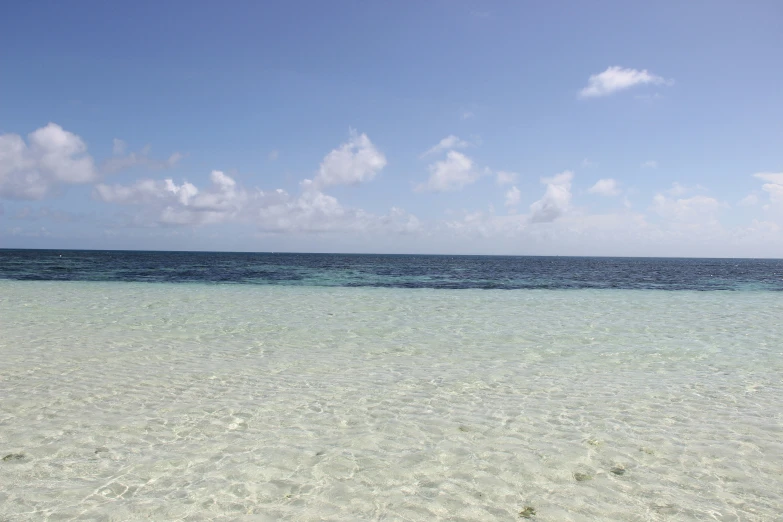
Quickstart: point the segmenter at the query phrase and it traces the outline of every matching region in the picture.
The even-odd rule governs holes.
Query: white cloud
[[[437,154],[441,152],[456,149],[470,147],[470,143],[454,135],[450,135],[440,140],[440,142],[423,153],[420,157],[424,157]]]
[[[0,197],[33,200],[42,199],[63,185],[88,183],[95,180],[98,176],[92,157],[87,154],[87,147],[80,137],[53,123],[38,129],[28,135],[27,143],[17,134],[0,134]]]
[[[588,193],[599,194],[605,196],[616,196],[621,193],[617,181],[608,177],[607,179],[601,179],[588,189]]]
[[[169,196],[167,186],[166,182],[171,182],[171,180],[157,181],[149,179],[137,181],[133,186],[97,184],[93,191],[93,196],[98,199],[107,203],[130,204],[138,204],[149,203]]]
[[[653,168],[653,169],[658,167],[658,163],[653,160],[649,160],[644,162],[639,166],[642,168]]]
[[[220,171],[212,171],[211,186],[203,190],[188,182],[177,184],[171,179],[157,180],[145,179],[128,186],[98,184],[93,191],[94,198],[107,203],[140,207],[133,220],[126,225],[147,227],[162,226],[197,226],[228,222],[241,222],[253,224],[261,231],[271,233],[374,232],[409,234],[422,230],[418,218],[394,206],[387,215],[374,215],[363,210],[343,207],[337,199],[320,191],[310,179],[302,182],[302,193],[295,198],[283,189],[268,191],[257,190],[251,191],[239,187],[234,179]]]
[[[502,171],[498,171],[496,175],[496,183],[501,186],[515,183],[518,178],[518,174],[514,172]]]
[[[145,224],[184,225],[196,225],[222,222],[238,216],[248,198],[247,192],[238,189],[234,180],[220,171],[214,170],[211,175],[212,186],[203,192],[187,181],[178,186],[172,179],[159,180],[143,179],[130,186],[98,184],[93,191],[93,196],[103,202],[125,205],[141,205],[146,207],[146,213],[140,216],[139,225],[143,220]]]
[[[467,111],[463,111],[460,116],[460,119],[465,120],[472,118],[475,116],[473,112],[469,111],[465,110]]]
[[[291,198],[285,191],[278,191],[272,194],[273,198],[265,198],[261,192],[261,201],[256,212],[256,219],[261,229],[268,231],[280,232],[289,231],[304,231],[309,232],[333,228],[336,222],[346,223],[352,221],[353,216],[346,215],[346,211],[334,197],[324,194],[317,190],[305,190],[299,198]]]
[[[422,228],[418,218],[397,207],[392,207],[388,215],[378,216],[359,209],[345,208],[332,196],[323,193],[307,185],[301,195],[294,198],[284,191],[279,190],[270,194],[260,192],[255,200],[251,202],[249,217],[250,221],[256,224],[260,230],[273,233],[327,233],[350,232],[362,233],[377,231],[406,234],[419,232]]]
[[[353,185],[372,180],[386,165],[386,158],[372,143],[366,134],[359,134],[354,130],[350,130],[350,140],[326,155],[322,162],[319,170],[313,181],[317,187],[326,187],[332,185]]]
[[[656,194],[653,199],[652,210],[664,218],[681,221],[696,221],[713,220],[715,214],[723,205],[713,198],[701,195],[697,195],[689,198],[682,198],[678,199],[668,198],[661,194]]]
[[[753,175],[754,177],[771,183],[783,185],[783,172],[777,173],[765,172],[757,173]]]
[[[537,214],[533,213],[544,208],[543,204],[532,206],[530,215],[512,214],[501,216],[479,211],[466,211],[458,218],[452,217],[436,225],[436,232],[428,236],[428,242],[434,245],[451,236],[453,244],[471,245],[469,253],[504,253],[592,255],[665,255],[706,256],[736,255],[740,251],[747,255],[774,255],[781,240],[781,226],[773,220],[762,221],[756,220],[749,226],[724,227],[718,219],[726,204],[701,194],[685,198],[672,198],[662,193],[655,198],[648,214],[624,210],[603,214],[588,214],[585,209],[570,205],[569,194],[565,191],[559,195],[555,194],[546,198],[548,212]],[[572,182],[568,176],[543,181],[549,185],[561,187]],[[646,220],[652,213],[665,217],[651,223]],[[509,245],[523,245],[518,249]]]
[[[569,171],[565,171],[550,178],[542,178],[541,182],[547,185],[544,196],[530,206],[530,221],[533,223],[541,223],[552,222],[562,215],[568,210],[571,199],[571,184],[573,177],[573,172]]]
[[[341,184],[354,184],[372,179],[386,164],[386,159],[374,146],[367,136],[351,131],[350,140],[326,155],[314,179],[305,179],[300,184],[302,193],[295,197],[281,189],[271,191],[247,190],[239,186],[233,178],[220,171],[212,171],[211,185],[203,190],[188,182],[177,184],[171,179],[158,180],[144,179],[130,185],[97,185],[92,193],[96,199],[112,204],[137,206],[139,210],[128,226],[195,226],[226,222],[240,222],[253,224],[264,233],[298,232],[311,233],[334,232],[388,232],[404,234],[417,233],[422,228],[418,218],[397,207],[393,207],[387,215],[376,215],[363,210],[343,207],[334,197],[322,192],[322,187]]]
[[[588,81],[588,85],[580,91],[579,96],[583,98],[598,97],[610,95],[616,92],[630,88],[637,85],[653,84],[654,85],[669,85],[673,84],[673,80],[667,80],[659,76],[650,73],[646,70],[639,70],[615,66],[611,66],[599,74],[591,75]]]
[[[502,192],[508,215],[497,215],[493,207],[475,200],[474,210],[451,213],[447,219],[424,222],[399,207],[375,213],[341,204],[324,187],[368,181],[384,168],[386,159],[365,136],[352,132],[350,140],[326,155],[313,180],[302,180],[300,194],[290,194],[282,189],[268,191],[246,188],[222,171],[212,171],[209,181],[202,183],[170,179],[144,179],[128,184],[96,184],[93,197],[110,205],[133,207],[131,212],[125,211],[125,225],[151,227],[186,227],[230,223],[256,227],[262,236],[285,234],[280,244],[311,245],[305,237],[321,237],[324,245],[384,247],[387,233],[414,235],[418,238],[395,243],[386,250],[404,250],[419,241],[421,251],[459,251],[464,248],[477,252],[668,255],[723,255],[747,244],[758,250],[739,250],[747,254],[776,252],[770,245],[780,244],[782,225],[776,210],[783,210],[783,172],[761,172],[753,175],[760,186],[736,204],[768,211],[748,225],[724,228],[718,219],[727,204],[705,195],[704,187],[675,183],[655,196],[644,215],[623,209],[611,214],[590,214],[572,202],[573,173],[569,171],[541,180],[545,185],[544,195],[525,212],[515,172],[500,171],[491,173]],[[0,135],[0,197],[39,199],[68,184],[98,182],[99,174],[83,140],[53,124],[31,133],[27,139],[11,134]],[[470,144],[452,135],[435,145],[444,157],[432,158],[427,181],[415,188],[420,191],[460,190],[490,173],[460,151],[452,150]],[[94,214],[72,215],[35,204],[21,209],[17,205],[2,218],[30,227],[37,221],[61,222],[97,219]],[[108,171],[134,165],[162,168],[177,163],[179,153],[166,160],[149,159],[149,147],[131,153],[123,140],[114,139]],[[623,198],[633,193],[614,179],[599,179],[587,192]],[[655,162],[644,162],[641,167],[652,168]],[[116,226],[117,222],[109,218],[105,226]],[[177,229],[159,230],[164,235]],[[477,238],[475,244],[466,237]]]
[[[769,205],[764,206],[765,209],[769,210],[771,205],[783,205],[783,172],[777,173],[763,172],[754,174],[754,177],[769,182],[762,185],[762,190],[769,194]]]
[[[425,191],[438,192],[459,190],[468,185],[473,183],[482,176],[482,172],[477,169],[472,159],[461,153],[456,151],[449,151],[445,160],[437,161],[429,166],[430,176],[427,183],[418,185],[415,190],[418,191]]]
[[[512,186],[505,194],[505,205],[508,207],[512,207],[518,205],[520,201],[521,197],[521,193],[516,186]]]
[[[762,187],[763,190],[769,194],[770,203],[775,204],[783,204],[783,185],[777,184],[764,184]]]

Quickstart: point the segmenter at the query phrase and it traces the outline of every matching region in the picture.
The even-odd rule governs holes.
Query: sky
[[[13,2],[4,6],[0,24],[0,248],[37,248],[634,256],[783,257],[783,3],[777,1],[543,2],[450,0],[231,2],[82,2]]]

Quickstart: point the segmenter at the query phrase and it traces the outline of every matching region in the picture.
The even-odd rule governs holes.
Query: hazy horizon
[[[103,251],[116,252],[145,253],[184,253],[207,254],[270,254],[303,255],[390,256],[474,257],[553,257],[576,258],[594,258],[598,259],[605,258],[650,259],[683,259],[706,260],[712,259],[721,260],[733,259],[740,260],[779,260],[783,258],[771,257],[707,257],[685,256],[634,256],[612,255],[570,255],[548,254],[491,254],[452,253],[378,252],[372,252],[306,251],[264,251],[238,250],[234,251],[224,250],[167,250],[153,249],[149,250],[141,249],[87,248],[26,248],[0,247],[0,252],[5,251],[23,250],[61,252],[99,252]]]

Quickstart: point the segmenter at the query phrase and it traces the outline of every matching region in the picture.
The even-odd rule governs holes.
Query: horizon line
[[[369,252],[315,252],[293,251],[249,251],[209,250],[160,250],[107,248],[103,249],[87,248],[24,248],[0,247],[0,252],[7,251],[77,252],[116,252],[139,253],[225,254],[291,255],[379,256],[462,257],[506,257],[529,258],[555,258],[559,257],[568,258],[617,259],[688,259],[711,260],[769,260],[778,261],[783,260],[781,257],[734,257],[662,256],[605,255],[536,254],[498,254],[418,253],[391,253]]]

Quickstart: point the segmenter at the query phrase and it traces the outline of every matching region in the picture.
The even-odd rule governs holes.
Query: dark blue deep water
[[[0,279],[68,281],[111,281],[244,284],[455,289],[650,289],[673,290],[783,290],[783,260],[745,259],[613,258],[581,257],[447,256],[330,254],[101,251],[0,250]]]

